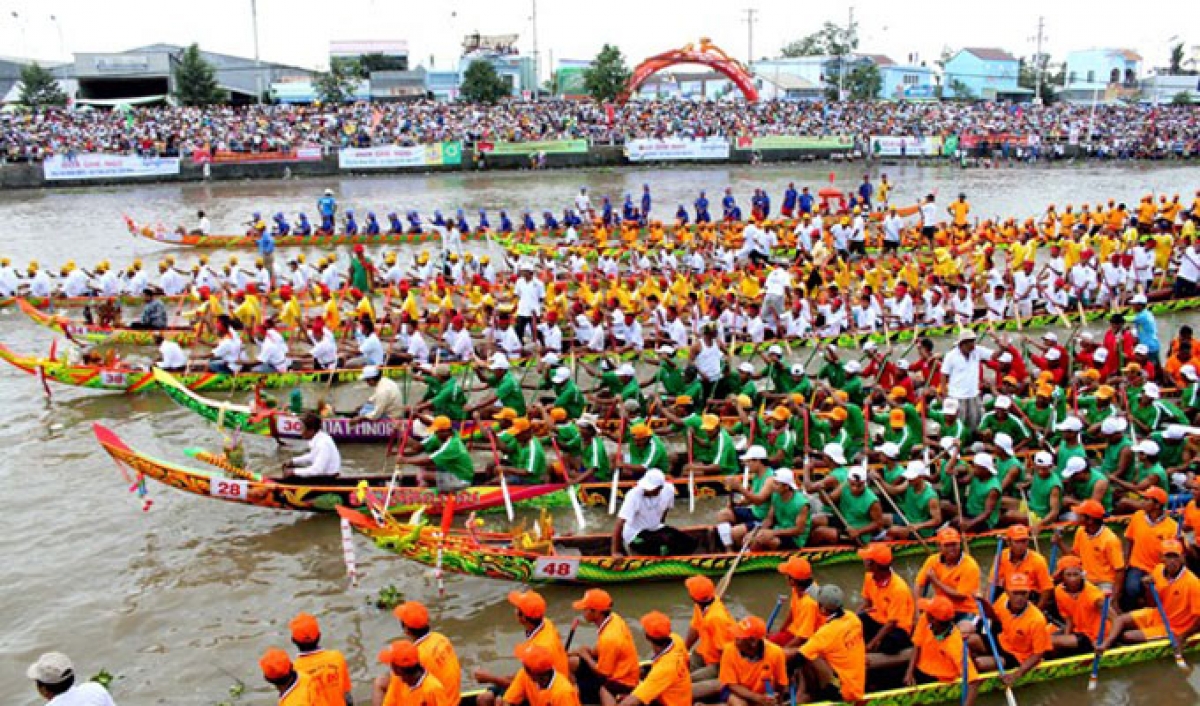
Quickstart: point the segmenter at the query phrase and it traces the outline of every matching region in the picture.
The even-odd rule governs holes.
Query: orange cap
[[[690,597],[695,601],[704,601],[711,600],[715,595],[715,588],[713,582],[707,576],[697,575],[689,578],[685,581],[685,585]]]
[[[493,420],[513,420],[519,416],[514,409],[506,407],[493,415]]]
[[[1153,486],[1142,491],[1141,493],[1144,498],[1155,500],[1160,504],[1165,505],[1168,503],[1168,497],[1165,491],[1161,487]]]
[[[415,644],[408,640],[395,641],[387,648],[381,651],[378,656],[378,662],[401,668],[409,668],[419,665],[419,650]]]
[[[1007,538],[1011,541],[1030,540],[1030,532],[1028,526],[1024,525],[1012,525],[1007,531]]]
[[[1078,515],[1090,517],[1097,519],[1103,519],[1107,514],[1103,506],[1097,501],[1089,499],[1074,506],[1074,512]]]
[[[907,397],[907,389],[903,386],[897,385],[892,388],[889,393],[889,397],[900,398],[902,399]]]
[[[906,420],[904,409],[892,409],[889,414],[889,422],[891,427],[896,428],[902,428],[905,426]]]
[[[394,608],[393,614],[405,628],[421,629],[429,627],[429,614],[427,608],[421,603],[413,601],[408,601]]]
[[[550,416],[553,421],[560,422],[567,420],[568,415],[566,410],[560,407],[555,407],[550,411]]]
[[[1077,556],[1073,555],[1067,555],[1058,559],[1057,568],[1060,571],[1070,568],[1077,568],[1082,569],[1083,567],[1081,559]]]
[[[270,680],[277,680],[287,676],[292,670],[292,663],[290,658],[284,650],[277,648],[271,648],[264,653],[259,662],[264,678]]]
[[[638,438],[649,438],[652,434],[652,429],[646,424],[640,423],[633,426],[630,430],[631,435]]]
[[[531,425],[529,420],[525,417],[519,417],[512,420],[510,428],[510,433],[516,435],[524,432],[530,429]]]
[[[945,596],[938,595],[931,599],[921,599],[919,602],[919,608],[935,620],[942,621],[947,621],[952,619],[955,614],[954,604]]]
[[[606,611],[611,610],[613,602],[611,596],[605,591],[601,589],[588,589],[580,600],[573,602],[573,608],[580,611],[589,609],[593,610]]]
[[[446,416],[439,416],[434,418],[429,428],[431,432],[443,431],[452,429],[453,425],[451,420]]]
[[[849,401],[849,394],[843,390],[838,389],[833,391],[833,399],[841,403],[845,403]]]
[[[879,543],[872,543],[863,548],[858,551],[858,555],[865,561],[871,561],[878,564],[887,566],[892,564],[893,560],[893,554],[891,548],[885,544]]]
[[[1024,573],[1014,573],[1008,577],[1006,584],[1006,588],[1009,592],[1018,591],[1028,591],[1032,590],[1032,581],[1028,575]]]
[[[310,614],[306,613],[299,613],[289,624],[292,638],[295,642],[304,643],[309,643],[317,641],[320,636],[320,631],[318,622],[316,618]]]
[[[761,639],[765,638],[767,631],[766,624],[762,619],[755,616],[748,616],[737,623],[732,630],[732,636],[736,639]]]
[[[670,619],[664,614],[658,611],[652,611],[642,617],[640,622],[644,633],[647,638],[659,640],[670,636],[672,628]]]
[[[936,535],[936,540],[939,545],[944,544],[957,544],[961,542],[961,536],[956,529],[947,527],[938,531]]]
[[[522,592],[514,591],[509,593],[508,597],[508,601],[527,617],[536,619],[544,617],[546,606],[544,598],[536,592],[531,590]]]
[[[841,407],[837,407],[822,416],[824,416],[840,421],[844,421],[847,419],[848,415],[847,411]]]
[[[812,570],[810,562],[806,559],[801,557],[793,557],[777,567],[778,572],[797,580],[804,580],[812,577]]]
[[[1168,538],[1168,539],[1163,540],[1161,547],[1163,555],[1171,554],[1182,555],[1183,553],[1183,544],[1178,539]]]
[[[527,672],[542,673],[549,671],[553,668],[553,659],[549,649],[542,645],[532,642],[525,642],[520,644],[515,648],[514,653]]]

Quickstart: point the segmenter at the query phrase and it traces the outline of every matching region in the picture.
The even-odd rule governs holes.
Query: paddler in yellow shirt
[[[1067,233],[1071,232],[1078,221],[1072,204],[1067,204],[1063,212],[1060,217],[1060,232]]]
[[[244,292],[237,294],[241,301],[232,313],[233,317],[242,323],[245,328],[250,330],[259,325],[263,319],[262,307],[256,293],[256,287],[250,283]]]
[[[1173,249],[1174,237],[1168,232],[1162,232],[1152,236],[1154,242],[1155,260],[1155,267],[1160,270],[1165,272],[1168,268]]]
[[[761,285],[757,277],[743,270],[740,274],[739,291],[741,296],[750,300],[757,300],[761,295]]]
[[[906,255],[904,263],[898,272],[898,279],[907,284],[909,288],[915,291],[919,285],[921,276],[918,264]]]
[[[322,316],[327,327],[335,332],[339,331],[342,325],[342,319],[341,312],[338,305],[339,301],[337,296],[333,295],[325,285],[321,285],[321,293],[325,300],[322,310]]]
[[[298,300],[295,296],[290,285],[284,285],[280,287],[280,301],[281,305],[278,316],[278,320],[284,328],[298,330],[303,322],[303,310]]]
[[[1083,248],[1079,242],[1069,237],[1064,237],[1059,242],[1063,250],[1064,264],[1066,270],[1069,271],[1073,266],[1079,262],[1081,252]]]

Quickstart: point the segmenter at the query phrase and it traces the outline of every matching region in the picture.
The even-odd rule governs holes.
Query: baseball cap
[[[635,437],[640,438],[647,438],[652,435],[652,431],[648,424],[640,423],[630,427],[630,434]]]
[[[1002,450],[1010,456],[1014,454],[1012,437],[1009,434],[1002,432],[995,434],[993,441],[994,445]]]
[[[58,685],[74,675],[72,663],[68,656],[60,652],[49,652],[41,655],[37,661],[28,667],[26,674],[29,679],[48,685]]]
[[[264,653],[259,662],[260,668],[265,679],[272,680],[277,680],[287,676],[292,670],[292,663],[290,658],[284,650],[277,648],[270,648]],[[59,683],[63,680],[61,679],[54,683]]]
[[[1188,364],[1181,367],[1179,373],[1185,378],[1192,381],[1197,380],[1200,376],[1195,366],[1190,364]]]
[[[1101,519],[1105,517],[1107,513],[1102,505],[1097,501],[1092,499],[1088,499],[1074,506],[1074,511],[1076,515],[1091,517],[1097,519]]]
[[[696,602],[711,600],[715,595],[715,587],[711,579],[706,576],[701,575],[697,575],[688,578],[685,582],[685,586],[690,597]]]
[[[1030,539],[1030,531],[1028,526],[1024,525],[1012,525],[1006,532],[1008,540],[1015,541],[1026,540]]]
[[[1073,477],[1073,476],[1086,470],[1088,466],[1087,462],[1083,457],[1074,456],[1067,461],[1063,469],[1062,475],[1064,479]]]
[[[902,475],[906,479],[912,480],[918,477],[927,477],[930,475],[928,469],[923,461],[918,459],[915,459],[909,462]]]
[[[1153,456],[1158,454],[1160,450],[1159,445],[1154,441],[1150,439],[1144,439],[1132,447],[1134,452]]]
[[[953,398],[949,398],[943,403],[941,409],[944,414],[956,414],[959,412],[960,406],[959,400]]]
[[[1148,299],[1144,294],[1140,294],[1140,293],[1133,296],[1130,300],[1130,305],[1148,304]]]
[[[787,407],[781,406],[777,406],[771,411],[770,416],[780,421],[788,421],[791,417],[791,412]]]
[[[767,630],[766,624],[762,619],[755,616],[748,616],[735,624],[732,630],[732,636],[736,639],[761,639],[765,638]]]
[[[1007,591],[1012,592],[1017,591],[1026,592],[1032,590],[1032,582],[1027,574],[1018,572],[1011,575],[1007,579],[1005,587]]]
[[[893,442],[885,442],[878,448],[881,453],[889,458],[894,459],[899,455],[900,447]]]
[[[1012,401],[1010,397],[1006,396],[1000,396],[995,399],[994,408],[1004,410],[1010,409],[1012,406]]]
[[[1072,432],[1077,432],[1083,429],[1082,421],[1078,418],[1074,416],[1069,416],[1059,423],[1055,425],[1055,429],[1059,431]]]
[[[419,665],[419,650],[415,644],[408,640],[400,640],[393,643],[379,653],[377,659],[381,663],[400,668],[410,668]]]
[[[640,621],[643,631],[647,638],[651,639],[660,640],[670,636],[672,627],[670,619],[664,614],[658,611],[652,611],[642,617]]]
[[[1115,394],[1115,388],[1108,385],[1100,385],[1096,391],[1096,397],[1105,400],[1111,399]]]
[[[572,606],[576,610],[584,610],[588,609],[595,610],[606,611],[611,609],[613,602],[611,596],[605,591],[601,589],[588,589],[580,600],[573,602]]]
[[[1163,436],[1165,439],[1176,440],[1181,439],[1186,437],[1187,431],[1183,425],[1175,424],[1170,424],[1163,430]]]
[[[836,463],[840,465],[846,463],[843,447],[840,443],[832,442],[826,444],[822,450],[822,454],[828,457]]]
[[[778,572],[797,580],[804,580],[812,577],[812,568],[810,562],[806,559],[802,557],[791,557],[785,562],[777,567]]]
[[[433,419],[429,428],[431,432],[443,431],[453,429],[453,424],[449,417],[443,416],[438,416]]]
[[[752,445],[741,456],[741,460],[764,460],[768,457],[766,449],[760,445]]]
[[[885,544],[881,543],[871,543],[858,551],[858,555],[865,561],[871,561],[878,564],[885,565],[891,565],[893,561],[893,554],[891,548]]]
[[[929,616],[935,620],[943,622],[951,620],[955,614],[955,609],[953,603],[945,596],[940,595],[930,599],[923,599],[919,600],[919,608]]]
[[[841,608],[844,604],[844,593],[840,586],[832,584],[826,584],[816,588],[814,598],[822,609],[831,610]]]
[[[1143,395],[1152,399],[1159,399],[1161,395],[1160,387],[1156,383],[1148,382],[1143,386]]]
[[[790,371],[791,375],[796,376],[802,376],[806,374],[806,370],[804,366],[800,363],[796,363],[791,366]]]
[[[380,377],[381,372],[378,366],[371,365],[364,367],[360,376],[360,380],[374,379]]]
[[[661,488],[665,485],[665,477],[661,470],[651,468],[645,473],[641,479],[637,482],[638,487],[645,491],[652,491]]]
[[[320,637],[320,631],[319,624],[316,618],[310,614],[306,613],[300,613],[290,621],[289,626],[292,638],[295,642],[304,643],[309,643],[317,641]]]
[[[551,379],[553,383],[558,384],[564,383],[570,379],[571,375],[569,370],[564,367],[558,367],[553,371]]]
[[[1141,494],[1144,498],[1157,501],[1159,504],[1166,505],[1168,501],[1168,497],[1166,491],[1157,486],[1154,486],[1141,491]]]
[[[527,672],[542,673],[549,671],[553,668],[553,658],[548,648],[535,642],[530,641],[518,644],[514,650],[514,654]]]
[[[493,370],[506,370],[510,369],[511,365],[507,358],[501,353],[495,353],[491,359],[489,367]]]
[[[546,603],[543,597],[535,591],[530,590],[526,591],[514,591],[509,593],[507,600],[523,614],[530,618],[540,618],[545,615]]]
[[[982,452],[974,455],[972,460],[975,465],[988,470],[995,474],[996,470],[993,457],[990,453]]]
[[[1173,554],[1178,555],[1183,555],[1183,543],[1177,539],[1173,538],[1163,539],[1161,547],[1163,555]]]
[[[1046,351],[1045,356],[1047,360],[1052,361],[1059,360],[1061,357],[1061,351],[1056,348],[1052,348]]]
[[[950,544],[957,544],[961,542],[961,535],[956,529],[947,527],[938,531],[936,535],[936,540],[939,545]]]
[[[794,490],[798,490],[798,486],[795,479],[795,475],[793,470],[788,468],[782,468],[774,471],[772,475],[773,479],[777,482],[787,486]]]
[[[1099,363],[1103,363],[1107,361],[1108,357],[1108,350],[1104,348],[1097,348],[1093,354],[1093,358],[1095,362]]]
[[[1048,451],[1039,451],[1034,454],[1034,463],[1039,466],[1044,467],[1049,467],[1054,465],[1054,458]]]
[[[430,622],[428,610],[422,603],[414,601],[408,601],[394,608],[393,614],[405,628],[421,629],[429,627]]]
[[[1111,416],[1103,420],[1101,427],[1101,433],[1106,434],[1114,434],[1123,433],[1127,427],[1127,422],[1123,417]]]
[[[862,364],[858,361],[853,360],[846,363],[844,367],[844,371],[848,374],[856,374],[862,371]]]
[[[616,376],[627,376],[631,377],[636,375],[636,371],[633,365],[629,363],[624,363],[619,366],[615,372]]]
[[[701,429],[705,431],[711,431],[718,428],[721,423],[720,417],[713,414],[704,414],[701,418]]]

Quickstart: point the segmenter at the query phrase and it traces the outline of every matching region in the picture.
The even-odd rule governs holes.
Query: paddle
[[[501,470],[500,459],[496,437],[495,433],[490,426],[486,426],[485,429],[492,449],[494,462],[498,474],[507,517],[510,523],[514,520],[514,510],[505,475]]]
[[[622,461],[622,449],[623,441],[626,425],[626,420],[623,416],[618,431],[616,451],[616,462],[613,466],[613,474],[610,494],[608,515],[615,515],[617,511],[618,490],[620,474],[620,465]]]
[[[960,706],[966,706],[969,693],[969,677],[970,653],[968,643],[968,639],[965,633],[960,633],[962,641],[962,651],[961,670],[962,674],[960,700]]]
[[[779,595],[769,616],[766,623],[766,629],[768,634],[770,634],[771,628],[780,611],[783,604],[787,597],[786,595]]]
[[[761,525],[753,529],[749,535],[744,538],[742,547],[739,551],[729,569],[717,586],[715,595],[717,600],[722,599],[730,584],[733,576],[737,569],[745,553],[754,542],[762,526]]]
[[[975,598],[982,623],[982,628],[986,637],[999,674],[1002,679],[1006,677],[1006,671],[1003,665],[1003,660],[1000,655],[999,650],[982,602],[979,598]],[[1010,686],[1005,686],[1005,694],[1007,702],[1009,706],[1017,706],[1017,700]]]
[[[990,578],[988,590],[989,602],[994,602],[999,581],[999,577],[1001,561],[1004,544],[1004,537],[1001,536],[997,538],[996,552],[994,557],[992,570],[990,573]]]
[[[554,449],[561,465],[564,482],[568,485],[567,489],[570,499],[571,504],[576,520],[578,528],[581,533],[585,531],[587,527],[587,523],[580,503],[578,497],[579,488],[577,484],[570,483],[570,477],[566,460],[560,449],[554,434],[554,430],[551,430],[549,436]]]
[[[876,487],[907,527],[912,527],[912,523],[908,519],[893,498],[887,492],[880,481],[872,476],[867,476],[874,482]],[[918,532],[913,533],[915,536],[925,548],[932,550],[932,545]]]
[[[694,471],[692,467],[693,461],[693,434],[689,428],[687,445],[688,463],[688,484],[687,482],[689,497],[689,513],[694,514],[695,510],[695,488]]]
[[[580,623],[580,617],[576,616],[573,620],[566,640],[564,644],[564,651],[569,651],[578,627]]]
[[[1182,649],[1173,629],[1170,623],[1157,588],[1155,583],[1153,579],[1147,584],[1155,603],[1157,610],[1162,621],[1168,638],[1174,652],[1175,660],[1176,665],[1182,670],[1187,671],[1189,667],[1182,655]]]
[[[1099,630],[1097,644],[1103,644],[1110,611],[1111,593],[1106,591],[1104,598],[1102,610],[1101,623]],[[1088,687],[1088,691],[1093,692],[1098,688],[1099,672],[1102,654],[1098,649],[1094,655]]]
[[[849,531],[851,527],[838,507],[832,500],[826,491],[820,489],[819,493],[826,505],[833,511],[836,516],[842,523],[845,528]],[[869,542],[864,541],[860,534],[854,538],[861,544],[865,545]],[[849,492],[844,490],[843,492]]]

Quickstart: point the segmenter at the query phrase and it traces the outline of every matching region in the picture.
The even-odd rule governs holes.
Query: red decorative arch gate
[[[741,63],[710,42],[708,38],[701,38],[699,48],[690,43],[682,48],[668,51],[649,57],[641,62],[634,70],[622,100],[627,100],[653,74],[672,65],[685,64],[699,64],[707,66],[719,72],[731,80],[739,89],[747,101],[752,102],[757,101],[759,96],[752,76]]]

